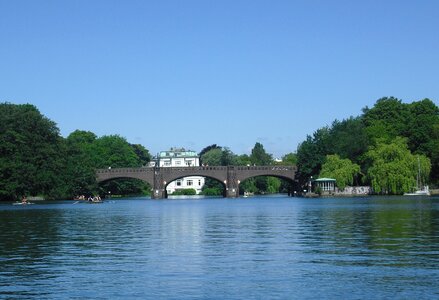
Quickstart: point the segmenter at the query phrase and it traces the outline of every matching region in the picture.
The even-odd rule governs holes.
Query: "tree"
[[[104,136],[97,139],[94,144],[93,152],[96,153],[95,157],[94,168],[123,167],[141,167],[144,161],[136,153],[134,148],[126,141],[126,139],[118,135],[112,135],[108,136]],[[100,193],[105,194],[109,192],[114,195],[115,194],[125,195],[132,194],[145,194],[149,189],[148,185],[141,180],[131,179],[120,179],[102,183],[100,186]]]
[[[332,147],[333,140],[331,139],[330,130],[327,126],[319,129],[314,133],[312,137],[308,135],[306,140],[300,144],[299,144],[297,153],[298,177],[301,184],[306,184],[311,176],[316,176],[320,171],[321,167],[325,160],[327,154],[333,154]]]
[[[273,162],[272,155],[268,154],[261,143],[257,142],[251,152],[250,159],[251,163],[255,165],[269,165]]]
[[[66,146],[67,160],[65,168],[66,183],[65,181],[66,189],[66,196],[72,197],[73,196],[86,195],[97,192],[97,186],[95,176],[96,161],[94,144],[97,138],[94,133],[87,131],[76,130],[69,135],[66,139]]]
[[[204,164],[206,163],[202,160],[205,153],[209,152],[210,150],[217,149],[222,149],[222,147],[221,147],[216,144],[213,144],[208,146],[204,148],[203,148],[199,154],[200,160],[200,164]]]
[[[59,130],[54,122],[42,115],[36,107],[30,104],[18,105],[7,103],[0,103],[0,199],[7,200],[15,200],[24,195],[42,195],[49,198],[57,197],[59,193],[62,193],[62,173],[65,155],[62,140],[59,134]]]
[[[392,142],[380,141],[367,152],[366,156],[371,162],[371,166],[368,170],[367,177],[370,181],[371,185],[375,192],[387,194],[401,194],[405,192],[411,191],[416,184],[416,178],[418,167],[418,158],[421,166],[421,173],[425,181],[428,178],[431,167],[430,161],[426,156],[420,155],[418,156],[412,155],[407,145],[407,140],[398,136]]]
[[[325,163],[322,165],[322,169],[320,173],[320,177],[328,177],[336,179],[337,186],[342,190],[348,185],[352,185],[354,181],[354,177],[357,176],[360,171],[360,166],[351,162],[349,159],[342,159],[337,155],[327,155]]]
[[[360,116],[355,118],[351,117],[342,121],[334,121],[330,130],[330,138],[332,142],[332,153],[337,154],[342,158],[347,158],[357,163],[361,162],[364,154],[367,150],[370,143],[365,130],[365,126]]]
[[[406,125],[405,135],[408,139],[408,143],[409,149],[413,152],[421,153],[430,156],[435,149],[431,147],[431,143],[434,143],[433,140],[438,139],[432,133],[439,124],[439,109],[430,99],[423,99],[425,100],[414,102],[408,105],[409,116]]]
[[[384,133],[389,139],[391,139],[397,136],[404,136],[407,120],[409,113],[407,106],[399,99],[392,97],[385,97],[380,99],[375,103],[374,107],[370,109],[366,107],[363,110],[363,121],[366,127],[370,128],[369,130],[369,136],[371,139],[382,138]],[[370,130],[376,127],[381,128],[381,130]]]
[[[200,157],[204,165],[218,166],[222,165],[222,156],[223,156],[221,148],[214,148],[206,152]]]
[[[297,165],[298,158],[296,153],[288,153],[282,157],[282,161],[281,164],[286,165]]]
[[[146,166],[151,160],[151,156],[148,150],[143,146],[139,144],[131,144],[130,146],[132,147],[140,162],[143,166]]]

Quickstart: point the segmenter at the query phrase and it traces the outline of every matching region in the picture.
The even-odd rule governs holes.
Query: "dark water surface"
[[[370,197],[366,198],[312,199],[277,197],[268,198],[155,200],[143,199],[118,200],[101,204],[91,204],[67,202],[41,203],[29,206],[0,205],[0,298],[14,299],[83,298],[104,299],[133,298],[168,299],[293,299],[320,298],[377,299],[388,298],[411,299],[439,299],[439,198]]]

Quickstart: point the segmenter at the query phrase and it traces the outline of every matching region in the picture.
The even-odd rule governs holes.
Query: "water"
[[[439,297],[439,198],[372,197],[368,198],[308,199],[280,197],[265,198],[152,200],[148,199],[119,200],[102,204],[89,204],[64,201],[23,206],[0,204],[0,298],[15,299],[82,299],[86,298],[101,299],[139,298],[146,299],[279,299],[333,298],[366,299],[371,298],[430,299]]]

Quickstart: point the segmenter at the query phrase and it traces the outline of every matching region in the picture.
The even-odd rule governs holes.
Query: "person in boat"
[[[101,197],[98,195],[93,198],[93,202],[101,202]]]
[[[23,204],[28,204],[28,202],[26,196],[23,196],[21,202]]]

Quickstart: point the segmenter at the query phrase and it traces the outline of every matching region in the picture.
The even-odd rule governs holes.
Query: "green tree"
[[[357,176],[360,171],[360,166],[354,163],[348,159],[342,159],[337,155],[327,155],[325,163],[322,165],[322,169],[320,173],[320,177],[327,177],[336,179],[337,186],[342,190],[348,185],[352,185],[354,181],[355,176]]]
[[[424,180],[428,178],[431,167],[430,161],[426,156],[420,155],[418,156],[412,155],[408,148],[406,139],[397,136],[392,142],[380,141],[366,153],[367,158],[371,161],[371,166],[368,170],[367,176],[371,183],[371,185],[375,192],[387,194],[401,194],[405,192],[411,191],[416,184],[416,178],[418,167],[418,157],[421,165],[421,173]]]
[[[62,185],[63,181],[62,172],[65,158],[64,151],[65,149],[56,124],[41,114],[35,106],[29,104],[19,105],[7,103],[0,103],[0,199],[7,200],[13,200],[17,199],[23,195],[42,195],[49,198],[56,197],[63,193]]]
[[[404,136],[404,133],[407,127],[407,121],[409,113],[408,107],[399,99],[392,97],[385,97],[378,100],[377,101],[372,109],[364,108],[362,117],[365,125],[368,129],[369,138],[374,139],[381,139],[385,137],[390,140],[397,136]]]
[[[204,165],[217,166],[223,165],[222,164],[222,156],[223,156],[221,148],[215,148],[206,152],[201,156],[201,160],[202,160]]]
[[[144,166],[148,165],[148,164],[151,160],[151,156],[149,152],[143,145],[137,144],[131,144],[130,146],[133,148],[134,152],[137,156],[141,164]]]
[[[141,167],[143,162],[136,153],[134,148],[126,141],[126,139],[118,135],[112,135],[108,136],[104,136],[97,139],[94,143],[93,151],[95,154],[95,168],[105,168],[112,167],[110,168],[127,167]],[[147,184],[142,181],[134,179],[120,179],[102,183],[100,186],[100,194],[106,194],[109,192],[114,195],[146,194],[150,188]]]
[[[364,153],[367,152],[370,142],[361,117],[357,117],[355,118],[351,117],[342,121],[334,121],[330,130],[330,138],[332,146],[331,152],[338,155],[342,158],[347,158],[359,164],[363,158]]]
[[[432,153],[435,149],[431,145],[438,138],[433,133],[435,129],[439,124],[439,109],[430,99],[425,99],[421,101],[414,102],[408,105],[409,116],[406,125],[405,135],[408,139],[408,145],[410,150],[415,153],[421,153],[431,157]]]
[[[222,147],[221,147],[216,144],[213,144],[208,146],[204,148],[203,148],[199,154],[200,160],[200,164],[203,165],[206,163],[203,160],[204,154],[210,151],[210,150],[217,149],[222,149]]]
[[[301,185],[306,184],[311,176],[316,176],[320,171],[321,167],[325,160],[327,154],[333,154],[332,147],[333,141],[330,134],[330,129],[327,127],[323,127],[314,132],[313,136],[308,135],[305,141],[299,144],[297,152],[298,178]]]
[[[76,130],[69,135],[66,139],[66,146],[67,160],[64,173],[66,177],[66,196],[71,197],[73,196],[86,195],[97,192],[97,186],[95,177],[96,161],[94,145],[97,138],[94,133],[87,131]]]
[[[257,142],[251,152],[250,159],[251,163],[255,165],[269,165],[273,163],[272,155],[268,154],[261,143]]]
[[[297,155],[296,153],[288,153],[282,157],[282,161],[281,164],[284,165],[297,165],[298,160]]]

